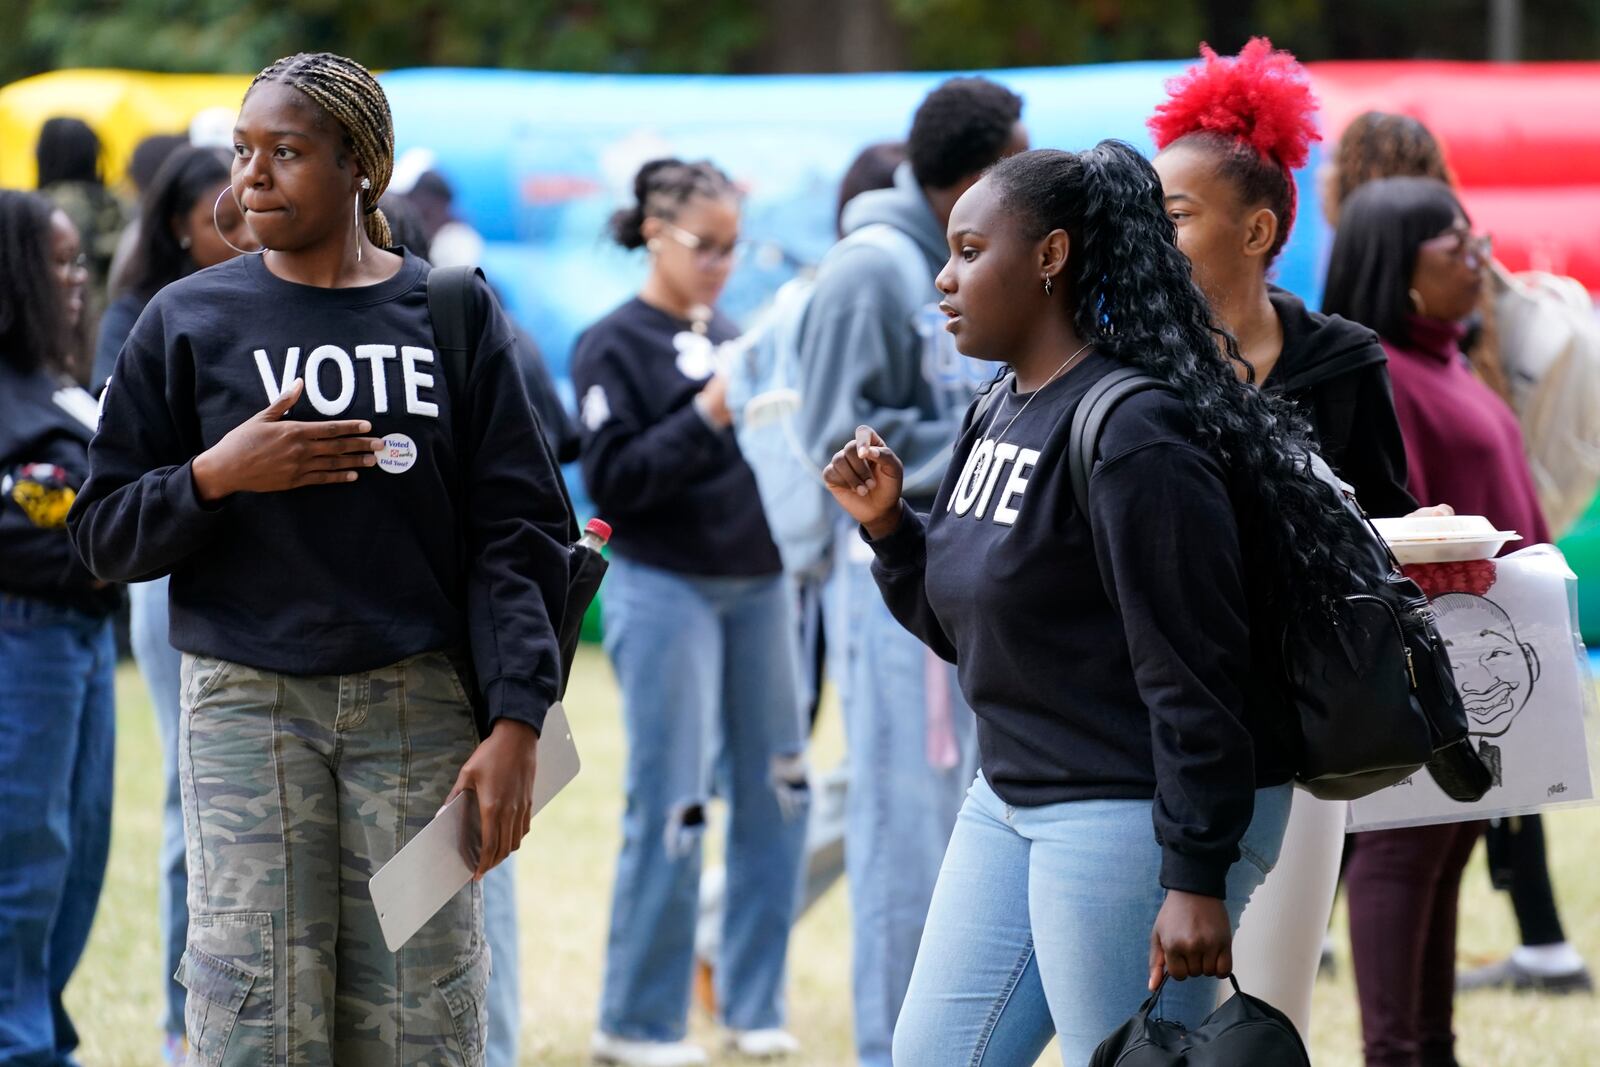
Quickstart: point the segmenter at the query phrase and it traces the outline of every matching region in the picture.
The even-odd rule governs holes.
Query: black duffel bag
[[[1090,1067],[1310,1067],[1309,1055],[1295,1027],[1285,1014],[1264,1001],[1241,992],[1236,979],[1230,976],[1236,994],[1212,1012],[1200,1027],[1189,1031],[1180,1024],[1151,1017],[1167,977],[1136,1014],[1102,1042],[1089,1062]]]

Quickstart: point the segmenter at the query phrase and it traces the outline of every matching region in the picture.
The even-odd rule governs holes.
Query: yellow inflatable
[[[83,119],[95,129],[105,148],[106,180],[111,184],[121,178],[135,145],[151,134],[185,133],[193,116],[210,107],[237,108],[251,80],[249,75],[165,74],[115,70],[64,70],[25,79],[0,88],[0,187],[29,189],[35,186],[34,148],[40,127],[52,116],[70,116]]]

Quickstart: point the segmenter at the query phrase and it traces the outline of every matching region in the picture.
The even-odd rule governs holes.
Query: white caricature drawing
[[[1446,640],[1455,679],[1467,713],[1470,733],[1479,738],[1479,751],[1491,769],[1496,787],[1503,783],[1502,749],[1489,739],[1506,736],[1534,692],[1541,670],[1539,655],[1531,644],[1520,641],[1510,615],[1497,603],[1474,593],[1454,592],[1437,597],[1430,603],[1441,620],[1450,619],[1450,636]]]

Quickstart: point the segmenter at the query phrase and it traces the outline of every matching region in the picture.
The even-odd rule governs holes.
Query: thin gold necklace
[[[1060,376],[1082,356],[1091,346],[1091,342],[1085,344],[1075,352],[1054,371],[1045,382],[1032,392],[1019,410],[1008,422],[1005,427],[995,439],[997,445],[1005,438],[1014,423],[1024,412],[1038,394]]]

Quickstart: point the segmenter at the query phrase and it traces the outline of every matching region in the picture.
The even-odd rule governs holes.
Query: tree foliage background
[[[7,0],[15,9],[0,40],[0,83],[60,67],[106,66],[169,71],[254,71],[278,56],[309,48],[351,53],[373,67],[452,65],[583,71],[704,73],[919,69],[972,69],[1191,56],[1201,39],[1229,51],[1261,32],[1307,59],[1411,57],[1481,59],[1488,56],[1491,0],[1031,0]],[[1524,0],[1520,53],[1531,60],[1600,58],[1600,0]]]

